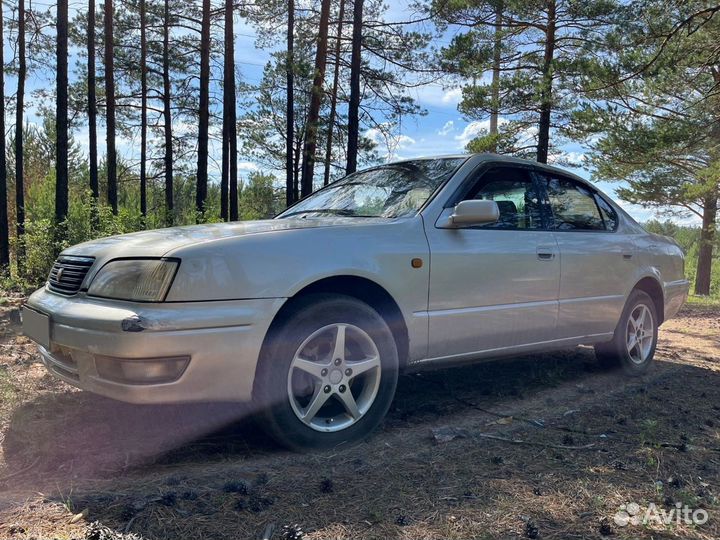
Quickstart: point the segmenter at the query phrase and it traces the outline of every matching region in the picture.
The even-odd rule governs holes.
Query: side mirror
[[[449,223],[452,226],[467,226],[498,222],[500,215],[498,206],[496,202],[491,200],[466,200],[458,203],[449,218]]]

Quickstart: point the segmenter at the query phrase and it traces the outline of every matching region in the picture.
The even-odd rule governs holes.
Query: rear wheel
[[[265,411],[260,420],[262,428],[283,445],[298,450],[325,448],[356,440],[370,433],[380,422],[386,413],[394,396],[398,373],[398,355],[393,335],[382,317],[368,305],[352,297],[331,295],[311,295],[299,301],[285,321],[274,331],[260,364],[256,386],[256,395]]]
[[[654,302],[648,294],[639,290],[634,290],[629,297],[611,342],[595,345],[597,359],[606,367],[622,367],[627,374],[634,375],[641,375],[646,371],[653,360],[657,342],[658,326],[658,318]]]

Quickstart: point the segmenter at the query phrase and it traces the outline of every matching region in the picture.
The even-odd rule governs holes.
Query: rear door
[[[434,358],[497,350],[551,340],[555,337],[560,268],[555,236],[546,227],[538,191],[530,169],[516,166],[497,165],[483,171],[470,178],[457,195],[446,202],[445,209],[436,223],[425,223],[431,254],[429,301],[429,357]],[[445,224],[456,203],[468,199],[494,200],[498,205],[501,217],[497,223],[461,228],[447,228]]]
[[[558,338],[573,338],[613,332],[623,308],[625,290],[628,278],[633,272],[635,251],[632,239],[618,232],[618,216],[609,204],[592,188],[571,178],[543,171],[536,174],[552,214],[551,228],[558,244],[560,255],[560,279],[558,329]]]

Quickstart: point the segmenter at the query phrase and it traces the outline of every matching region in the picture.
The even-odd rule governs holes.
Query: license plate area
[[[22,317],[23,325],[23,331],[24,335],[41,345],[45,348],[49,350],[50,346],[50,317],[44,314],[27,307],[23,307]]]

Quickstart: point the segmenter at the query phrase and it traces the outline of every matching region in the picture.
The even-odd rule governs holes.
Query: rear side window
[[[595,194],[583,186],[571,180],[563,178],[543,176],[543,183],[545,187],[553,216],[553,230],[606,230],[605,222],[595,199]]]
[[[509,167],[492,168],[483,174],[464,199],[489,200],[495,201],[498,206],[500,216],[497,222],[480,226],[481,228],[504,229],[542,229],[541,211],[537,191],[530,175],[526,170]]]
[[[610,231],[615,231],[618,226],[618,217],[617,213],[608,202],[599,195],[595,193],[595,199],[597,203],[604,221],[606,229]]]

